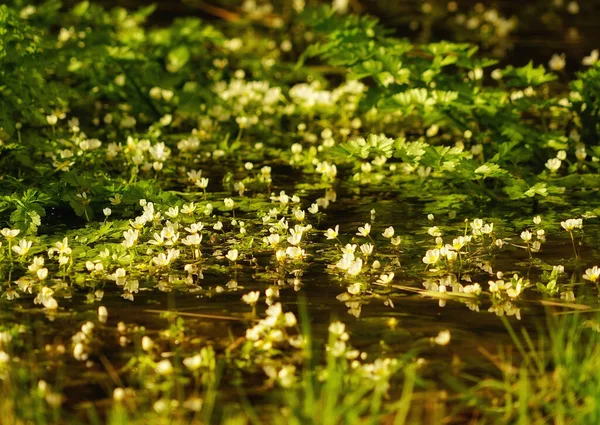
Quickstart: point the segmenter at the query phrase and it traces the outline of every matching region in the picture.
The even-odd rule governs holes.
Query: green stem
[[[578,260],[580,259],[576,246],[573,233],[571,230],[569,233],[571,238],[572,244],[574,251],[576,260]]]

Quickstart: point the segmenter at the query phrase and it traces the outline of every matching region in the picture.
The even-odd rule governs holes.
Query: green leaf
[[[182,45],[170,51],[167,56],[167,70],[172,73],[176,73],[185,66],[188,62],[190,58],[190,52],[188,46]]]

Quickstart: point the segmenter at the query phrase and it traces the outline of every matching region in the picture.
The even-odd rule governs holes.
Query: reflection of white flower
[[[377,279],[377,283],[386,284],[390,283],[393,279],[395,275],[393,272],[388,273],[390,274],[381,274],[378,280]]]
[[[359,294],[361,290],[361,286],[360,283],[356,282],[348,286],[347,290],[349,294],[355,295]]]
[[[34,304],[42,304],[46,308],[52,310],[57,309],[58,305],[57,301],[53,297],[54,292],[51,288],[43,287],[34,300]]]

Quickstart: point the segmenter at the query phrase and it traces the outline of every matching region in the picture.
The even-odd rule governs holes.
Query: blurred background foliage
[[[157,11],[150,20],[157,24],[168,23],[174,18],[181,16],[197,16],[207,20],[226,20],[234,24],[251,20],[258,27],[271,27],[285,24],[288,17],[305,6],[317,4],[332,4],[343,11],[373,14],[398,36],[425,43],[442,40],[477,43],[484,53],[516,66],[524,65],[532,59],[537,63],[547,63],[554,53],[565,54],[567,59],[566,70],[571,72],[580,68],[581,59],[598,46],[600,37],[600,27],[597,23],[600,16],[600,0],[502,0],[494,1],[456,0],[235,0],[96,0],[107,7],[135,8],[151,4],[156,5]],[[77,4],[78,0],[64,0],[65,7]],[[33,2],[22,0],[23,5]]]

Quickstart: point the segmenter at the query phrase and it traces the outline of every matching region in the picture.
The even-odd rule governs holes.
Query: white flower
[[[293,259],[297,260],[301,260],[304,256],[305,255],[305,251],[299,247],[293,246],[291,246],[286,249],[285,253],[287,257]]]
[[[466,237],[460,236],[456,238],[455,238],[452,243],[452,248],[457,251],[460,251],[465,244],[468,243],[468,239]]]
[[[532,233],[528,230],[524,230],[520,235],[521,239],[525,242],[528,243],[532,238]]]
[[[266,239],[267,243],[272,247],[277,247],[277,246],[280,242],[280,235],[277,233],[272,233],[274,234],[270,234]]]
[[[197,355],[183,359],[183,363],[189,370],[194,371],[199,369],[202,365],[203,360],[201,354],[197,354]]]
[[[32,264],[28,266],[28,270],[35,273],[36,272],[44,266],[44,258],[41,256],[35,256],[33,260]]]
[[[359,227],[357,232],[356,235],[366,237],[368,236],[371,230],[371,226],[369,223],[365,223],[364,227]]]
[[[16,237],[20,232],[20,230],[19,229],[15,229],[3,228],[0,232],[7,240],[10,240]]]
[[[53,126],[57,124],[58,120],[58,119],[57,115],[53,114],[46,116],[46,119],[49,125]]]
[[[344,254],[353,253],[355,252],[357,245],[355,244],[346,244],[342,249],[342,251]]]
[[[21,239],[18,245],[12,247],[12,250],[19,255],[23,257],[27,255],[32,245],[32,241],[28,241],[24,239]]]
[[[54,252],[57,252],[62,255],[69,255],[72,253],[72,249],[68,246],[68,238],[66,237],[61,241],[59,241],[55,243],[55,247]]]
[[[390,241],[392,245],[396,246],[400,245],[401,241],[401,236],[391,237]]]
[[[201,243],[203,236],[196,233],[188,235],[185,239],[181,240],[183,244],[188,246],[193,245],[198,245]]]
[[[548,64],[549,64],[549,68],[554,71],[560,71],[564,69],[566,64],[566,56],[564,53],[560,55],[556,54],[553,55]]]
[[[109,217],[111,215],[112,211],[110,208],[104,208],[103,210],[103,214],[107,217]]]
[[[363,263],[363,259],[359,258],[355,260],[351,263],[351,264],[347,271],[347,272],[350,276],[354,276],[358,275],[361,271]]]
[[[284,325],[287,327],[292,327],[296,325],[297,324],[297,320],[295,315],[291,312],[288,312],[284,314]]]
[[[48,275],[48,269],[46,268],[39,268],[41,269],[37,270],[36,274],[39,280],[42,281],[46,279]]]
[[[432,339],[433,342],[438,345],[443,346],[447,345],[450,342],[451,338],[451,334],[450,330],[443,330],[439,332],[437,336]]]
[[[373,251],[374,246],[371,244],[367,243],[360,246],[360,249],[362,253],[366,256],[371,255]]]
[[[238,250],[236,249],[231,249],[233,250],[229,250],[226,255],[226,258],[231,261],[234,262],[238,259]]]
[[[280,249],[279,251],[278,249],[275,255],[276,255],[276,260],[279,262],[283,262],[285,259],[287,255],[285,250]]]
[[[235,203],[233,199],[231,198],[225,198],[224,201],[225,208],[229,210],[233,210],[235,205]]]
[[[257,303],[260,296],[260,292],[258,291],[254,291],[246,294],[242,296],[242,301],[251,306],[253,306]]]
[[[428,229],[428,234],[433,237],[438,237],[442,236],[442,234],[440,230],[437,226],[433,226]]]
[[[348,11],[349,4],[349,0],[333,0],[332,3],[332,9],[336,12],[340,14],[346,14]]]
[[[184,214],[191,215],[195,212],[196,208],[196,206],[194,202],[189,203],[191,204],[183,204],[181,212]]]
[[[334,229],[329,228],[326,232],[326,238],[329,240],[337,238],[337,237],[339,233],[339,225],[336,225]]]
[[[555,173],[560,167],[562,163],[562,161],[558,158],[551,158],[546,162],[545,166],[549,169],[551,173]]]
[[[493,232],[494,224],[492,223],[486,223],[481,229],[481,233],[489,235],[490,234]]]
[[[345,324],[341,322],[337,321],[331,323],[328,329],[330,333],[340,337],[345,334]]]
[[[457,259],[458,255],[458,254],[456,251],[452,250],[447,250],[446,255],[447,260],[451,262],[455,261]]]
[[[192,234],[193,234],[197,233],[203,229],[204,227],[203,223],[199,222],[191,224],[188,228],[187,226],[185,229],[186,231]]]
[[[474,219],[473,222],[470,223],[470,225],[474,232],[475,231],[480,231],[483,226],[483,221],[484,220],[476,218],[478,219]]]
[[[169,208],[165,214],[166,215],[171,218],[176,218],[179,214],[179,208],[180,207],[177,206]]]
[[[154,346],[154,342],[153,341],[150,337],[146,336],[144,336],[141,341],[142,349],[147,352],[151,351]]]
[[[294,214],[295,218],[299,221],[303,221],[305,218],[305,212],[302,210],[296,209],[298,210],[294,210]]]
[[[157,256],[152,258],[152,261],[159,267],[167,267],[174,260],[179,256],[179,250],[169,249],[165,255],[165,253],[161,253]]]
[[[188,180],[195,183],[199,181],[201,178],[202,174],[202,170],[192,170],[188,172],[187,171]]]
[[[434,264],[439,260],[440,256],[440,250],[438,249],[431,249],[433,250],[428,250],[422,260],[425,264]]]
[[[102,323],[106,323],[108,316],[108,311],[106,307],[104,306],[99,306],[98,311],[98,320]]]
[[[354,254],[352,253],[345,253],[342,258],[336,263],[336,267],[342,270],[348,270],[355,258]]]
[[[290,229],[290,232],[291,236],[287,238],[288,243],[290,243],[292,245],[297,245],[300,243],[302,236],[302,232],[300,231],[298,232],[294,229]]]
[[[126,396],[126,393],[124,389],[122,388],[115,388],[113,392],[113,398],[116,402],[120,402],[124,400]]]
[[[109,197],[109,201],[110,201],[112,205],[118,205],[121,203],[122,197],[120,194],[115,194],[114,197]]]
[[[584,276],[583,274],[583,279],[588,280],[594,283],[595,283],[599,280],[600,276],[600,269],[597,265],[593,267],[586,270]]]
[[[583,58],[582,63],[585,66],[591,66],[595,64],[598,60],[600,55],[600,51],[598,49],[594,49],[590,54],[590,55]]]
[[[129,229],[124,232],[123,233],[124,240],[121,244],[127,248],[130,248],[134,246],[137,241],[139,236],[139,231],[136,229]]]
[[[575,229],[581,229],[582,227],[582,220],[583,219],[580,218],[576,219],[568,219],[565,221],[561,221],[561,225],[566,231],[570,232],[574,230]]]
[[[208,185],[209,181],[209,179],[207,178],[201,178],[197,181],[196,182],[196,186],[197,186],[202,189],[206,189]]]
[[[156,366],[156,372],[160,375],[168,375],[172,373],[173,371],[173,367],[171,363],[168,359],[167,359],[160,361]]]
[[[386,228],[383,233],[382,235],[386,238],[391,238],[393,237],[395,232],[393,226],[389,226],[391,227]]]

